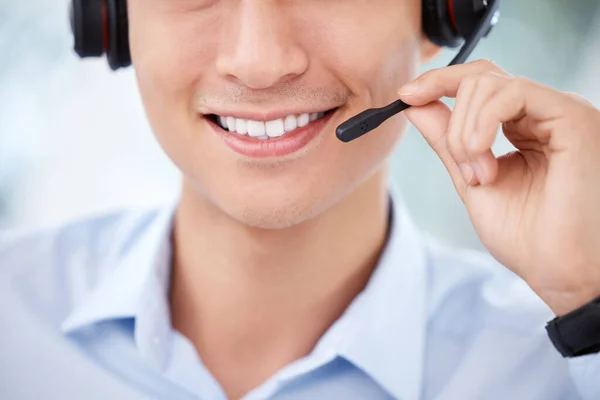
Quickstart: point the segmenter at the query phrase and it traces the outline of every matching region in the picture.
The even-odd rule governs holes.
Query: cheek
[[[297,222],[326,209],[370,177],[387,159],[397,143],[406,124],[402,116],[393,117],[375,131],[352,143],[340,143],[335,136],[334,129],[346,119],[373,105],[381,106],[396,99],[396,90],[413,72],[414,43],[402,37],[414,39],[414,33],[408,34],[410,27],[399,24],[378,25],[375,20],[368,23],[377,28],[351,29],[358,23],[350,18],[332,28],[329,24],[312,24],[310,32],[302,32],[303,48],[310,49],[311,67],[306,79],[318,84],[340,81],[350,89],[353,95],[344,114],[332,123],[328,137],[318,149],[298,163],[262,168],[244,162],[231,154],[215,135],[205,133],[206,125],[198,120],[191,103],[196,88],[211,88],[218,80],[214,67],[218,44],[218,19],[196,20],[193,13],[179,15],[153,12],[152,6],[145,8],[142,3],[149,0],[128,0],[139,5],[133,9],[131,32],[132,55],[140,91],[149,120],[162,147],[195,189],[230,214],[255,225],[272,226]]]
[[[412,79],[418,71],[418,58],[414,56],[418,51],[417,44],[409,42],[387,45],[386,50],[380,49],[371,50],[364,55],[364,59],[357,65],[354,60],[349,60],[342,54],[338,54],[338,59],[330,61],[336,66],[339,76],[343,79],[346,86],[350,88],[353,94],[364,103],[365,108],[384,106],[397,99],[397,90],[405,83]]]
[[[359,13],[355,10],[346,14],[333,25],[321,19],[313,20],[312,24],[304,23],[311,28],[304,37],[306,41],[303,47],[317,50],[311,53],[323,66],[345,84],[355,96],[367,103],[371,101],[375,104],[362,104],[381,106],[395,100],[397,89],[416,74],[419,66],[420,38],[420,7],[420,2],[386,2],[369,3],[368,8]],[[352,3],[353,8],[357,7],[357,3]]]
[[[198,135],[199,121],[194,108],[193,99],[195,88],[201,85],[200,79],[208,79],[216,48],[216,35],[207,33],[219,22],[212,15],[203,15],[200,22],[195,14],[178,10],[162,10],[151,1],[147,7],[143,4],[146,0],[130,0],[130,38],[132,58],[138,85],[148,119],[160,144],[177,166],[185,170],[195,167],[193,159],[210,161],[210,154],[193,154],[202,152],[202,135]]]
[[[389,119],[381,125],[375,130],[350,143],[340,143],[341,149],[337,154],[338,173],[336,178],[344,185],[357,185],[370,177],[374,173],[383,167],[395,150],[404,133],[407,126],[407,120],[401,113]]]
[[[215,50],[218,43],[218,36],[213,33],[219,23],[217,14],[200,14],[182,10],[162,9],[167,6],[157,6],[155,1],[149,0],[148,5],[130,6],[130,38],[132,59],[141,93],[144,99],[149,105],[159,109],[187,110],[192,113],[194,88],[198,86],[200,78],[208,78],[214,59]],[[142,0],[130,0],[135,5]]]

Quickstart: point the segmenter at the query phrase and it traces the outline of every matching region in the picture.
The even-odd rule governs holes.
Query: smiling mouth
[[[337,108],[323,112],[307,113],[289,115],[284,118],[268,121],[257,121],[238,118],[227,116],[222,116],[211,114],[206,116],[222,129],[229,132],[263,141],[283,137],[296,131],[314,122],[322,119],[335,112]]]

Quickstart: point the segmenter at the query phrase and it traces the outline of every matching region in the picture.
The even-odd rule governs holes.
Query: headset
[[[131,66],[131,58],[129,44],[129,32],[126,0],[72,0],[70,7],[70,22],[74,40],[74,50],[81,58],[106,56],[110,68],[114,71]],[[465,62],[480,40],[488,35],[499,19],[499,0],[422,0],[422,25],[424,33],[431,42],[441,47],[454,48],[463,46],[449,65],[461,64]],[[367,110],[353,117],[339,126],[336,131],[337,138],[343,142],[351,142],[376,128],[387,119],[409,107],[406,103],[398,100],[388,106]]]

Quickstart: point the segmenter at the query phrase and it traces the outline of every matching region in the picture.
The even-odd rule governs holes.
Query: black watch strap
[[[546,329],[550,339],[558,351],[565,357],[575,357],[600,352],[600,297],[591,302],[563,316],[555,318],[547,324]]]

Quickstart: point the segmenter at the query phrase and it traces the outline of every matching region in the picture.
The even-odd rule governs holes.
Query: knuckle
[[[597,136],[600,131],[598,128],[600,125],[600,109],[596,108],[594,104],[588,100],[575,93],[570,93],[568,96],[571,102],[567,112],[570,117],[580,125],[580,129],[585,132],[593,132],[592,136]]]
[[[487,71],[478,75],[478,79],[481,85],[482,84],[488,86],[495,84],[498,80],[500,76],[496,73],[492,71]]]
[[[503,71],[501,67],[496,63],[490,59],[484,58],[477,61],[481,66],[483,68],[490,71],[497,71],[495,72]]]
[[[522,77],[514,77],[516,78],[512,78],[508,85],[508,89],[512,92],[517,96],[521,96],[532,84],[532,83],[529,79]]]
[[[567,91],[562,93],[573,99],[577,101],[585,100],[583,97],[578,94],[574,92]]]
[[[510,81],[513,77],[514,76],[494,71],[488,71],[487,74],[488,75],[494,79],[497,80],[505,81],[506,82]]]
[[[506,77],[499,74],[493,71],[486,71],[464,77],[461,83],[461,88],[464,86],[463,92],[474,87],[480,88],[481,87],[488,87],[497,86],[499,79],[506,79]]]
[[[522,76],[518,76],[514,78],[513,77],[512,82],[516,85],[522,87],[528,87],[534,84],[533,83],[530,79]]]
[[[574,92],[564,92],[565,96],[566,95],[576,103],[577,103],[586,107],[587,108],[594,108],[594,106],[592,102],[580,95]]]
[[[463,151],[462,146],[462,140],[459,132],[455,132],[449,131],[446,137],[446,145],[448,150],[455,160],[461,160]]]

